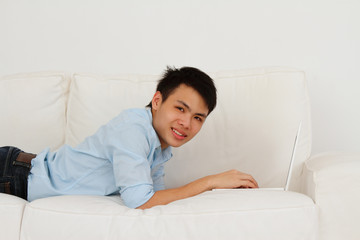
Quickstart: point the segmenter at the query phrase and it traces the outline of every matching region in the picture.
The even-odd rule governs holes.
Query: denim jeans
[[[27,190],[28,176],[31,168],[31,164],[24,164],[26,163],[16,161],[19,153],[23,151],[15,147],[11,147],[0,147],[0,192],[9,194],[17,196],[27,200]]]

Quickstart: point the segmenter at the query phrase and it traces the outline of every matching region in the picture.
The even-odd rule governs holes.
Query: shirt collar
[[[162,155],[164,160],[165,158],[165,161],[167,161],[173,156],[172,151],[172,147],[170,146],[162,150]]]
[[[150,107],[146,107],[145,109],[147,113],[149,121],[150,124],[153,131],[154,141],[155,141],[154,144],[155,148],[161,147],[161,144],[158,136],[152,124],[152,118],[153,120],[152,115],[151,109]]]
[[[156,149],[160,149],[163,159],[166,159],[167,162],[172,156],[172,147],[170,146],[164,149],[161,149],[161,144],[158,136],[152,124],[152,114],[151,109],[150,107],[146,107],[146,111],[148,115],[150,123],[154,132],[155,137],[155,141],[154,144]]]

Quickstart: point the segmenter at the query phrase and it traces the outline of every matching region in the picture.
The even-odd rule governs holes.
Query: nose
[[[187,116],[181,116],[183,117],[179,118],[178,123],[186,129],[189,129],[191,126],[191,117]]]

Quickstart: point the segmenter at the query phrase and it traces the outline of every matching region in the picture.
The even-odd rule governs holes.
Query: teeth
[[[171,130],[176,133],[177,135],[184,136],[176,130],[174,129]]]

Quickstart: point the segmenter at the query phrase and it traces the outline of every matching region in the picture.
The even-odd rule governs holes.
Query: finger
[[[258,184],[257,182],[251,175],[247,174],[242,174],[242,179],[248,180],[249,181],[253,183],[255,188],[258,188]]]
[[[242,180],[239,187],[242,188],[257,188],[255,184],[252,182],[248,180]]]
[[[252,181],[253,180],[252,182],[254,183],[256,188],[258,188],[259,187],[257,182],[253,177]]]
[[[250,177],[250,181],[254,184],[256,188],[258,188],[258,184],[256,180],[251,176]]]

